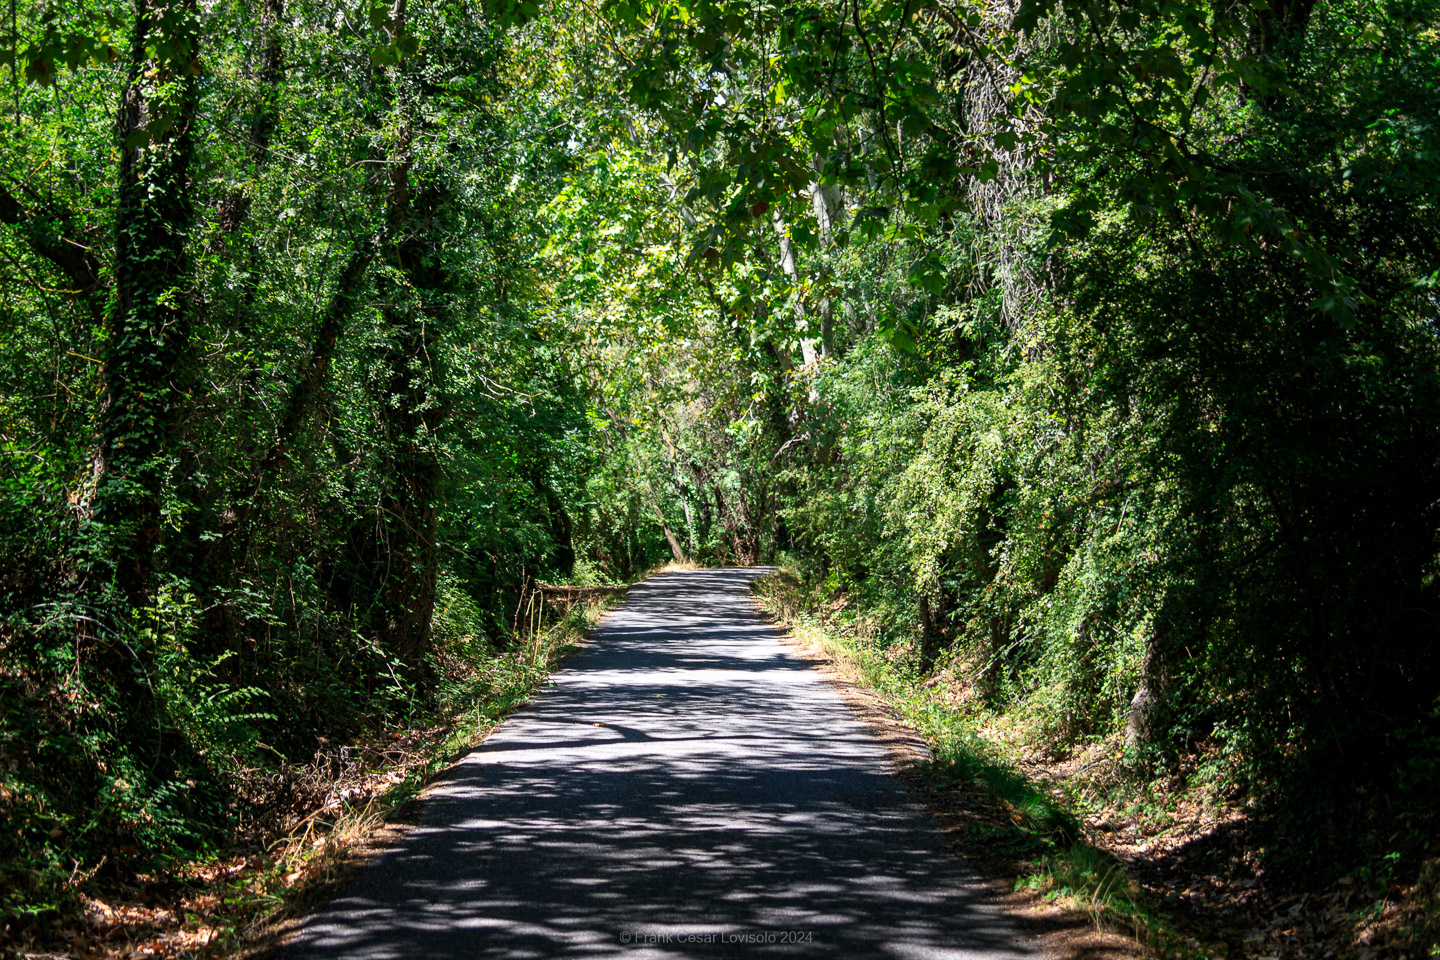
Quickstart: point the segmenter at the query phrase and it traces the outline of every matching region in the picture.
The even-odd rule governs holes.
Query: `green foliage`
[[[0,568],[5,824],[0,841],[0,907],[6,920],[72,904],[82,885],[208,853],[285,815],[286,793],[274,785],[310,761],[320,746],[521,694],[548,658],[531,657],[523,684],[499,666],[513,640],[516,607],[535,580],[570,577],[573,527],[596,466],[574,333],[544,318],[533,259],[546,235],[532,216],[574,166],[544,90],[530,85],[522,62],[535,51],[459,8],[286,9],[274,4],[151,5],[148,20],[124,9],[17,4],[18,60],[0,121],[9,145],[0,175]]]
[[[1433,4],[1121,5],[1029,4],[1017,15],[931,7],[904,17],[883,5],[607,7],[618,25],[646,26],[615,41],[639,118],[618,148],[666,168],[641,195],[672,194],[696,280],[663,288],[679,296],[702,287],[682,352],[707,337],[733,344],[724,362],[756,386],[749,407],[677,395],[653,374],[643,385],[674,437],[744,429],[745,447],[709,446],[749,488],[779,498],[773,546],[801,559],[816,587],[874,622],[878,639],[915,670],[956,684],[977,708],[1013,712],[1054,752],[1102,739],[1121,742],[1137,779],[1200,767],[1270,813],[1280,858],[1323,860],[1376,789],[1401,811],[1424,805],[1405,742],[1429,742],[1440,671],[1434,651],[1437,349],[1431,283],[1437,244],[1437,25]],[[627,305],[636,332],[661,313],[654,290]]]
[[[424,6],[367,3],[287,9],[273,3],[74,5],[21,2],[7,43],[0,193],[0,681],[20,708],[5,711],[6,798],[21,825],[2,850],[42,865],[40,886],[7,879],[7,910],[43,902],[106,856],[131,866],[213,844],[237,823],[237,776],[307,760],[320,738],[347,738],[436,711],[468,683],[461,665],[502,655],[541,581],[622,582],[668,558],[747,565],[787,555],[912,678],[952,685],[965,710],[1008,712],[1053,751],[1113,740],[1139,780],[1199,769],[1260,805],[1295,861],[1323,859],[1373,795],[1407,817],[1406,864],[1424,854],[1440,685],[1434,504],[1440,501],[1440,355],[1434,292],[1440,249],[1440,26],[1433,3],[1026,3],[1020,10],[881,2]]]

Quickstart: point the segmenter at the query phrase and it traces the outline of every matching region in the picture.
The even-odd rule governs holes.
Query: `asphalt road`
[[[285,960],[426,960],[430,958],[661,957],[1025,958],[1040,952],[1005,916],[982,903],[961,861],[945,851],[942,835],[887,768],[885,747],[851,714],[841,697],[780,642],[749,600],[747,584],[757,570],[707,570],[658,576],[637,585],[533,703],[516,712],[423,799],[418,823],[397,847],[376,857],[279,952]]]

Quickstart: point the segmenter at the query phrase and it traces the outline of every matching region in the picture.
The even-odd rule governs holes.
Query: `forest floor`
[[[912,761],[907,778],[967,859],[1012,888],[1083,911],[1101,929],[1126,932],[1159,956],[1273,959],[1343,958],[1347,960],[1430,960],[1440,954],[1440,860],[1423,866],[1418,882],[1405,883],[1384,868],[1362,868],[1318,890],[1302,879],[1266,875],[1251,810],[1213,791],[1176,782],[1139,783],[1125,775],[1117,743],[1105,741],[1056,754],[1020,722],[967,707],[963,664],[918,681],[898,666],[904,652],[875,650],[851,621],[838,616],[845,600],[817,604],[793,577],[779,574],[757,584],[757,600],[801,652],[819,661],[857,699],[870,701],[872,711],[924,742],[936,759]],[[1079,828],[1074,835],[1047,836],[1047,819],[1031,813],[1034,806],[1052,805]]]
[[[370,853],[389,842],[396,833],[396,818],[426,785],[495,729],[509,712],[529,698],[559,661],[573,651],[613,602],[571,605],[555,622],[478,662],[441,665],[467,693],[424,726],[392,729],[344,744],[323,742],[309,763],[248,772],[248,793],[285,798],[231,844],[203,858],[171,863],[167,869],[121,878],[76,878],[77,905],[41,925],[31,925],[10,943],[0,936],[0,955],[36,960],[104,960],[231,956],[264,950],[274,932],[315,905]]]

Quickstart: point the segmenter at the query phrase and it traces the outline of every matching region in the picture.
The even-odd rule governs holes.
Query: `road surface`
[[[749,600],[748,582],[761,571],[733,569],[665,574],[638,584],[533,702],[515,713],[422,799],[417,824],[394,849],[376,856],[278,952],[283,960],[416,960],[572,957],[800,957],[1012,960],[1039,956],[1039,949],[1007,916],[984,904],[962,861],[946,851],[941,833],[888,769],[885,748],[850,712],[842,698],[784,645]]]

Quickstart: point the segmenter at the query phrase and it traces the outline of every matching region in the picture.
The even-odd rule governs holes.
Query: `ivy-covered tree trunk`
[[[190,191],[194,120],[198,101],[198,24],[193,0],[170,5],[137,0],[127,78],[116,123],[120,157],[117,200],[114,300],[108,316],[102,403],[92,468],[95,486],[91,527],[95,563],[90,574],[112,581],[131,606],[144,605],[151,591],[154,556],[160,538],[161,500],[168,445],[184,390],[185,361],[193,317],[189,244],[193,218]]]
[[[420,308],[391,301],[383,307],[383,319],[391,335],[386,432],[391,444],[376,529],[383,529],[384,541],[378,556],[384,567],[381,627],[387,647],[417,677],[424,674],[437,586],[438,562],[437,532],[441,471],[434,447],[442,413],[433,396],[437,339],[435,322]],[[393,250],[393,265],[414,281],[420,271],[418,244],[408,242]],[[390,295],[404,296],[407,292],[392,288]],[[388,284],[400,286],[393,278]]]
[[[442,204],[433,186],[417,196],[411,185],[417,105],[417,80],[407,63],[391,68],[395,133],[390,149],[386,231],[382,245],[383,266],[376,284],[387,341],[385,360],[389,372],[380,397],[387,459],[381,474],[385,481],[370,534],[380,538],[367,552],[380,567],[379,628],[386,646],[414,678],[424,677],[437,589],[438,569],[437,529],[441,471],[434,443],[444,414],[435,393],[438,380],[440,318],[436,301],[446,285],[438,247],[438,218]],[[406,0],[397,0],[391,10],[391,42],[401,41],[406,32]]]

